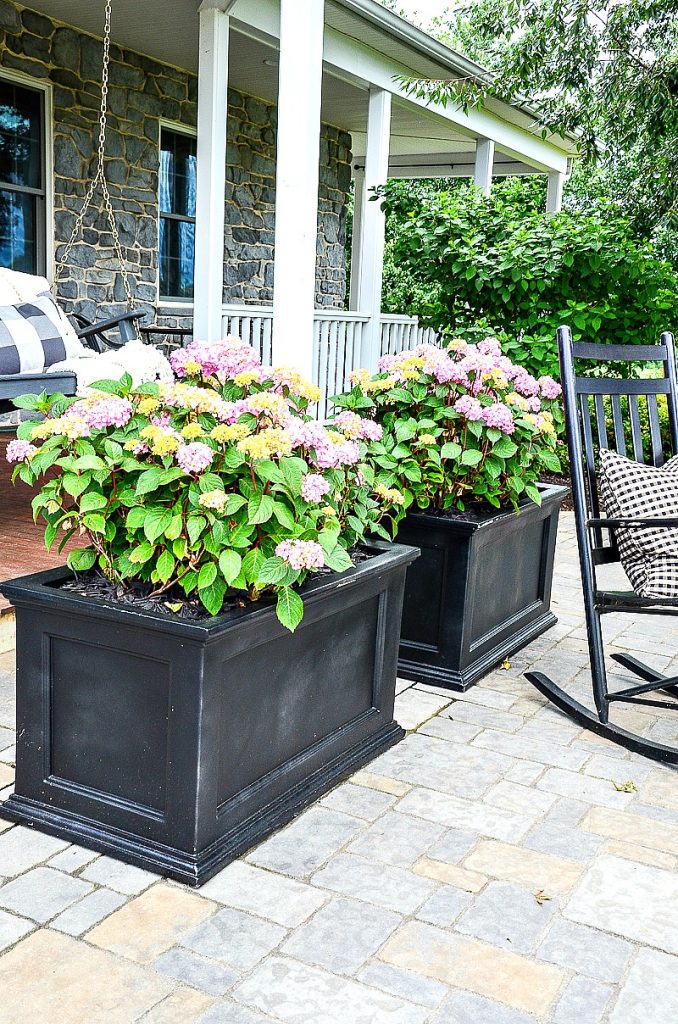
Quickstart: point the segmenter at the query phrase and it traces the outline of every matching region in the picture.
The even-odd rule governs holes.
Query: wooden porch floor
[[[1,433],[0,438],[0,581],[54,567],[64,563],[65,557],[56,550],[47,552],[44,545],[44,533],[42,524],[33,524],[31,502],[34,492],[18,481],[15,487],[11,482],[12,467],[6,462],[5,453],[7,445],[12,438],[13,434]],[[0,595],[0,611],[8,606],[6,599]]]

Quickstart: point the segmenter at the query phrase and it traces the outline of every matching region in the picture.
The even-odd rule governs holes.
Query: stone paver
[[[507,949],[522,953],[533,952],[557,908],[555,901],[550,900],[540,905],[529,891],[509,883],[493,882],[477,898],[456,924],[456,930]]]
[[[430,1008],[434,1008],[440,1005],[447,995],[449,990],[446,986],[413,972],[396,968],[379,961],[372,961],[361,970],[357,976],[360,981],[390,994]]]
[[[22,826],[17,826],[0,834],[0,877],[9,878],[26,871],[30,868],[45,861],[49,857],[65,848],[68,844],[63,841]]]
[[[201,887],[200,894],[217,902],[270,920],[285,927],[295,927],[301,924],[323,904],[325,896],[311,886],[269,871],[262,870],[242,861],[235,861]]]
[[[238,970],[250,970],[281,943],[286,934],[285,929],[277,925],[228,908],[220,911],[198,927],[182,937],[180,945],[203,956],[210,957]]]
[[[467,891],[448,885],[444,885],[435,891],[417,912],[416,917],[420,920],[444,927],[451,927],[460,915],[471,903],[472,895]]]
[[[194,894],[160,882],[117,911],[88,934],[88,941],[98,946],[140,963],[147,963],[178,942],[184,935],[209,918],[216,908],[214,904]]]
[[[17,942],[35,928],[34,922],[0,910],[0,952]]]
[[[436,1024],[533,1024],[535,1018],[497,1002],[469,992],[458,991],[451,994],[442,1007],[439,1015],[435,1018]]]
[[[1,1017],[3,1024],[26,1024],[27,1019],[65,1024],[127,1024],[138,1019],[171,991],[172,983],[154,973],[67,936],[50,930],[36,931],[10,950],[0,960],[0,991],[2,995]]]
[[[584,730],[553,708],[523,678],[524,671],[540,666],[579,699],[590,701],[584,622],[571,515],[562,516],[554,585],[554,608],[560,623],[463,694],[399,680],[397,714],[410,732],[404,740],[366,766],[249,854],[226,867],[198,891],[157,879],[156,875],[0,819],[0,1024],[242,1024],[674,1024],[678,1019],[678,771],[644,759]],[[662,671],[678,672],[678,632],[662,622],[611,614],[604,627],[616,650],[639,651]],[[0,801],[9,793],[13,748],[13,656],[0,655]],[[675,733],[678,716],[648,708],[614,708],[615,721],[664,740]],[[628,684],[631,676],[613,666],[615,684]],[[615,789],[630,780],[636,788],[627,794]],[[618,570],[612,585],[626,586]]]
[[[398,1024],[423,1024],[429,1014],[426,1009],[364,985],[288,959],[273,958],[267,961],[235,990],[236,998],[253,1007],[292,1024],[304,1020],[311,1021],[315,1024],[335,1024],[339,1021],[371,1021]],[[355,1016],[359,1007],[360,1017]]]
[[[586,874],[564,909],[564,915],[569,919],[620,935],[674,954],[678,954],[678,877],[675,873],[611,856],[601,856]]]
[[[81,935],[125,904],[125,897],[121,894],[105,889],[98,889],[76,903],[61,913],[51,923],[51,927],[57,930],[76,937]]]
[[[388,864],[405,867],[411,866],[443,833],[443,828],[426,821],[390,811],[385,814],[349,845],[348,852],[361,856],[378,860]]]
[[[394,912],[353,900],[336,897],[293,934],[281,947],[281,952],[295,959],[327,969],[338,974],[354,974],[379,948],[401,923],[402,918]]]
[[[590,978],[605,982],[617,983],[621,980],[634,947],[628,942],[595,929],[574,923],[567,920],[557,919],[553,924],[537,951],[537,957],[578,972]]]
[[[320,806],[314,806],[292,824],[263,843],[246,859],[253,864],[296,877],[306,877],[316,870],[360,831],[362,823],[354,817]]]
[[[435,889],[433,883],[401,868],[390,866],[345,854],[337,857],[313,877],[313,884],[338,893],[354,896],[368,902],[405,913],[413,913]]]
[[[129,896],[136,895],[151,885],[157,880],[157,876],[149,872],[113,859],[103,855],[86,867],[82,872],[82,877],[99,884]]]
[[[92,891],[92,885],[84,881],[46,867],[37,867],[9,882],[0,888],[0,906],[40,923],[45,923],[87,894]]]
[[[364,787],[356,786],[349,782],[336,788],[321,801],[321,805],[348,814],[370,821],[375,820],[395,802],[395,797],[391,795]]]
[[[575,977],[568,985],[557,1005],[554,1020],[557,1024],[598,1024],[610,1000],[613,991],[611,987],[587,978]]]
[[[150,1011],[141,1018],[143,1024],[197,1024],[198,1020],[203,1018],[205,1010],[213,1003],[213,999],[204,993],[186,988],[179,988],[153,1007]]]
[[[650,949],[640,949],[622,989],[621,994],[610,1015],[610,1024],[650,1024],[674,1024],[678,1017],[678,987],[676,983],[676,958]]]
[[[225,995],[240,978],[238,973],[213,960],[209,960],[186,950],[174,948],[161,955],[154,963],[154,969],[162,974],[215,996]]]
[[[487,840],[480,843],[476,849],[464,860],[463,866],[474,871],[483,872],[497,878],[516,882],[536,890],[542,889],[551,895],[569,890],[579,878],[582,872],[581,865],[563,858],[496,841]]]
[[[515,1009],[535,1014],[544,1014],[552,1005],[564,979],[560,970],[494,946],[419,922],[408,922],[388,941],[378,956],[385,961],[398,967],[407,968],[450,985],[466,989],[491,999],[501,992],[503,1000]]]

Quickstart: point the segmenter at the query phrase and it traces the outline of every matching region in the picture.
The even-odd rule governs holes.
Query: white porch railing
[[[313,363],[313,376],[323,395],[318,408],[318,417],[325,418],[330,411],[328,399],[348,386],[350,372],[364,364],[363,333],[371,318],[366,314],[331,309],[315,311]],[[254,347],[259,353],[264,364],[272,363],[272,343],[273,311],[271,306],[255,305],[233,306],[223,306],[223,335],[233,334]],[[433,330],[421,327],[416,317],[385,314],[381,317],[381,354],[393,354],[426,343],[434,343],[437,335]]]
[[[394,314],[381,314],[381,355],[395,354],[401,351],[414,348],[422,344],[434,344],[437,337],[435,330],[420,326],[418,317],[410,317]]]

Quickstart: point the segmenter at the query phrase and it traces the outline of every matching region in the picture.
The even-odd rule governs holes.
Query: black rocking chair
[[[627,654],[612,654],[612,659],[644,682],[611,692],[608,686],[601,618],[605,613],[620,612],[665,615],[678,614],[678,599],[645,599],[632,592],[605,591],[598,588],[596,567],[621,561],[614,533],[620,527],[633,529],[651,526],[678,528],[678,519],[611,519],[601,517],[596,478],[595,447],[612,449],[639,462],[660,466],[678,451],[678,381],[674,337],[669,333],[662,334],[659,346],[623,346],[574,343],[568,327],[558,329],[558,339],[574,505],[595,706],[597,713],[580,703],[540,671],[527,673],[526,678],[559,709],[584,727],[631,750],[666,763],[678,763],[677,749],[630,732],[610,722],[610,706],[617,702],[678,710],[678,703],[657,699],[656,690],[678,698],[678,676],[667,677]],[[575,359],[607,365],[611,362],[647,361],[661,363],[664,376],[652,379],[623,379],[598,376],[576,376]],[[658,395],[667,397],[669,438],[663,443],[658,404]],[[649,431],[643,436],[640,399],[645,399]]]

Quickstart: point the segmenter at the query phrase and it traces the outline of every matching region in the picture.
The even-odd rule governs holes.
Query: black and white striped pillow
[[[660,468],[644,465],[602,448],[600,455],[599,489],[608,517],[613,518],[678,518],[678,455],[673,458]],[[622,565],[635,592],[641,597],[665,599],[678,598],[678,529],[654,527],[635,529],[617,529],[616,536]]]
[[[72,326],[56,304],[49,290],[26,302],[0,306],[0,374],[16,374],[39,373],[67,359],[80,357],[84,350]]]

